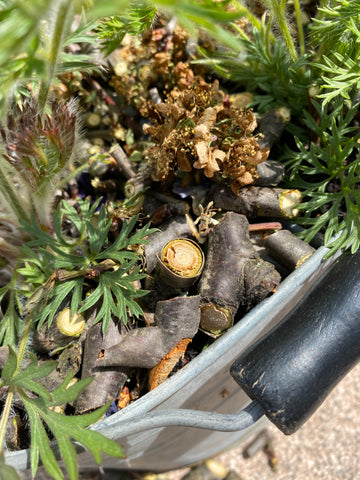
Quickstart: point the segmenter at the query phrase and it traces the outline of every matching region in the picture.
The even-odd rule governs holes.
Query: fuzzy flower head
[[[76,111],[74,102],[62,103],[50,103],[51,112],[41,117],[34,99],[24,102],[21,111],[18,107],[14,114],[9,114],[6,128],[0,124],[0,133],[2,137],[4,148],[2,155],[13,168],[18,172],[19,176],[26,179],[28,184],[33,192],[41,193],[54,178],[68,163],[74,150],[77,130]]]

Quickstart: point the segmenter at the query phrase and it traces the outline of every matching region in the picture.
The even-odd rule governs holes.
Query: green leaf
[[[97,286],[95,290],[90,293],[91,294],[87,296],[79,310],[79,313],[82,313],[93,306],[99,301],[103,294],[103,288],[99,288],[99,286]]]
[[[10,295],[10,300],[6,311],[3,317],[0,322],[0,345],[9,345],[14,348],[17,346],[21,333],[23,325],[23,322],[19,316],[15,307],[16,303],[15,293]]]
[[[12,382],[12,378],[16,370],[17,366],[17,356],[15,351],[9,346],[8,348],[9,352],[9,354],[8,359],[3,368],[1,375],[2,381],[3,381],[5,385],[10,385]]]
[[[70,480],[77,479],[77,468],[76,451],[74,447],[71,443],[71,438],[80,443],[92,453],[96,462],[100,464],[102,451],[106,454],[119,457],[123,455],[120,445],[104,437],[97,432],[85,428],[99,420],[108,408],[108,404],[100,409],[91,413],[78,416],[65,416],[48,408],[53,405],[53,402],[47,402],[43,399],[32,399],[22,395],[23,400],[29,415],[31,430],[31,465],[33,477],[35,475],[40,457],[47,471],[56,479],[63,479],[62,475],[51,447],[42,422],[45,422],[52,432],[56,440],[60,455],[64,461]],[[68,377],[57,390],[52,393],[55,398],[60,392],[67,393],[66,388],[68,381]],[[83,388],[88,384],[84,381],[81,386]]]
[[[64,480],[61,470],[53,453],[50,447],[50,443],[43,424],[41,420],[42,416],[42,411],[38,408],[33,400],[23,395],[22,399],[26,408],[30,423],[31,440],[30,449],[30,459],[32,476],[35,477],[39,462],[39,457],[40,457],[47,472],[56,480]]]
[[[9,359],[5,367],[10,370],[5,372],[5,377],[3,372],[2,376],[5,383],[10,385],[10,384],[22,389],[26,389],[38,395],[42,398],[49,401],[51,400],[51,396],[47,390],[43,386],[33,380],[45,377],[55,369],[57,364],[55,361],[48,361],[38,364],[37,358],[32,355],[30,364],[14,376],[13,375],[15,371],[14,366],[14,362],[16,358],[15,351],[9,354]],[[10,358],[11,360],[11,366],[8,365]]]
[[[28,378],[35,379],[42,378],[48,375],[56,368],[57,362],[52,360],[44,361],[39,363],[36,356],[29,351],[30,363],[27,367],[17,374],[16,378],[20,386],[23,379]]]
[[[75,286],[74,288],[71,299],[71,304],[70,306],[72,315],[74,315],[78,309],[79,305],[80,304],[82,300],[83,288],[84,279],[85,278],[81,277],[77,279],[76,280]]]
[[[74,372],[70,371],[65,378],[62,384],[56,389],[51,392],[51,401],[50,406],[56,406],[61,405],[75,401],[78,396],[82,390],[91,383],[93,379],[91,377],[84,379],[78,381],[69,386],[70,381],[73,379],[73,373]]]
[[[85,24],[81,24],[71,33],[67,37],[63,43],[64,47],[74,43],[89,43],[95,45],[97,44],[96,36],[92,35],[90,32],[94,30],[98,24],[100,22],[96,19],[89,22]]]
[[[38,330],[46,320],[50,326],[54,317],[62,303],[70,293],[76,286],[78,282],[77,278],[62,282],[58,283],[57,282],[51,291],[49,296],[50,300],[46,306],[34,319],[35,322],[38,322]]]
[[[89,237],[90,249],[91,255],[95,257],[100,252],[107,240],[108,234],[111,226],[112,220],[106,214],[104,205],[102,205],[99,213],[98,220],[98,226],[94,227],[90,221],[87,225],[87,230]]]

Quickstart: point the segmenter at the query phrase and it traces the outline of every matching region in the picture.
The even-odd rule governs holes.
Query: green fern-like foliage
[[[94,322],[102,322],[103,331],[106,331],[113,315],[127,323],[128,311],[137,318],[143,313],[135,299],[145,295],[147,291],[135,288],[133,283],[145,277],[141,270],[139,255],[130,247],[146,243],[146,237],[156,230],[146,225],[137,231],[133,231],[138,219],[135,215],[128,223],[125,219],[119,234],[113,243],[109,242],[108,237],[112,221],[104,206],[96,213],[100,199],[91,205],[89,199],[79,202],[79,211],[63,201],[54,213],[53,220],[55,236],[45,232],[35,223],[23,226],[33,239],[24,246],[24,267],[17,269],[17,273],[22,275],[26,284],[34,285],[33,291],[23,292],[29,297],[28,308],[32,308],[34,321],[41,327],[46,321],[50,325],[60,306],[67,298],[71,298],[71,313],[86,311],[95,305],[99,305],[99,310]],[[62,222],[65,215],[76,228],[79,236],[74,239],[64,237],[62,230]]]
[[[247,90],[254,93],[252,105],[257,107],[257,111],[261,113],[278,106],[291,106],[291,111],[295,114],[299,114],[306,107],[307,101],[308,89],[311,84],[311,72],[303,68],[308,65],[309,55],[300,56],[295,62],[290,56],[284,43],[279,39],[271,40],[269,31],[263,24],[259,30],[254,26],[252,40],[248,39],[238,28],[239,40],[244,49],[239,53],[237,47],[234,51],[230,49],[210,55],[202,49],[202,54],[208,58],[205,62],[201,61],[197,63],[205,63],[212,66],[216,72],[238,85],[246,86]]]
[[[314,18],[310,30],[312,43],[316,49],[317,58],[312,66],[321,74],[321,83],[323,90],[318,97],[323,99],[324,106],[338,96],[348,99],[360,88],[360,69],[359,65],[360,51],[360,0],[339,0],[334,6],[329,5],[319,9],[319,18]]]
[[[128,11],[123,15],[113,16],[100,22],[97,28],[97,36],[101,41],[104,52],[108,55],[116,49],[121,43],[125,35],[125,34],[136,35],[141,35],[148,29],[151,27],[156,17],[157,8],[153,5],[143,2],[131,2]]]
[[[304,193],[305,200],[300,206],[303,214],[297,221],[306,227],[302,235],[306,241],[310,241],[318,232],[325,230],[324,241],[330,249],[328,256],[341,248],[351,247],[352,253],[360,248],[360,191],[358,187],[360,182],[360,134],[357,127],[352,124],[359,107],[358,103],[349,109],[345,108],[340,98],[335,104],[324,109],[320,104],[313,102],[317,115],[318,120],[307,113],[303,114],[306,125],[318,140],[307,145],[296,139],[298,151],[287,152],[285,158],[288,168],[291,185],[300,188]]]
[[[73,480],[78,479],[78,471],[75,447],[71,440],[77,441],[92,453],[96,462],[101,464],[101,452],[114,456],[121,457],[123,454],[120,445],[104,437],[97,432],[86,428],[100,419],[107,409],[107,405],[89,414],[78,416],[66,416],[54,410],[55,407],[74,401],[82,390],[91,382],[91,378],[81,380],[71,385],[72,371],[67,375],[61,385],[50,393],[38,381],[51,373],[56,367],[57,363],[53,361],[38,362],[35,356],[30,355],[30,363],[20,371],[18,365],[18,357],[10,347],[8,360],[3,369],[0,383],[1,387],[7,386],[11,394],[17,393],[21,399],[29,417],[31,432],[31,442],[30,453],[31,471],[34,479],[40,459],[49,474],[56,480],[64,480],[64,476],[59,466],[53,449],[50,443],[44,424],[50,429],[57,443],[57,448],[66,468],[69,478]],[[15,477],[14,472],[8,471]]]

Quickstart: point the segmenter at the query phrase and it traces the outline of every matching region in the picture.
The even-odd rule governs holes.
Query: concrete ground
[[[253,457],[245,459],[243,455],[247,443],[219,456],[214,459],[224,465],[227,471],[234,471],[243,480],[360,480],[360,364],[358,364],[337,386],[317,411],[300,430],[291,436],[285,436],[271,424],[266,429],[267,433],[271,435],[274,456],[273,461],[277,463],[276,468],[270,468],[269,459],[264,451],[257,452]],[[190,469],[186,469],[166,473],[166,480],[180,480]]]

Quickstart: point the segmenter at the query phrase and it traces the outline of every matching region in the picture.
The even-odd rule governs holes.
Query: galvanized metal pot
[[[232,363],[256,341],[280,321],[293,308],[316,281],[334,262],[335,256],[323,262],[326,249],[322,246],[310,259],[285,279],[274,294],[249,312],[244,318],[187,365],[158,387],[124,409],[91,427],[106,436],[119,442],[123,447],[126,457],[122,459],[107,457],[103,459],[103,467],[108,468],[145,470],[157,472],[175,469],[190,465],[225,451],[244,441],[257,431],[264,427],[268,421],[264,416],[252,426],[241,431],[233,432],[208,431],[203,429],[187,427],[174,427],[152,428],[141,433],[127,434],[134,419],[144,418],[152,411],[175,409],[187,409],[225,413],[237,413],[249,404],[250,400],[230,375],[229,370]],[[6,458],[7,463],[19,469],[29,468],[29,450],[7,453]],[[80,451],[78,458],[79,466],[88,468],[95,465],[91,455],[85,451]]]

